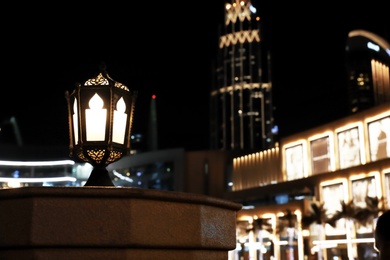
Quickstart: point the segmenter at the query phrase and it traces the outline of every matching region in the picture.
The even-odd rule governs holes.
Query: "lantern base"
[[[112,181],[106,168],[94,168],[91,173],[87,181],[84,186],[115,186]]]

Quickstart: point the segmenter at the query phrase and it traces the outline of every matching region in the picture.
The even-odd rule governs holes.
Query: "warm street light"
[[[68,105],[68,113],[70,140],[70,157],[89,163],[94,167],[85,185],[86,186],[114,186],[106,168],[107,165],[120,159],[121,157],[130,153],[130,138],[135,101],[137,96],[137,92],[132,92],[124,85],[112,79],[106,71],[105,66],[102,66],[100,73],[95,77],[84,82],[84,84],[77,83],[74,91],[70,94],[66,91],[66,97]]]

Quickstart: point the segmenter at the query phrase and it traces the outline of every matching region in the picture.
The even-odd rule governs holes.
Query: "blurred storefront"
[[[241,203],[245,206],[238,214],[237,237],[237,249],[230,255],[232,259],[377,259],[377,254],[373,246],[373,234],[377,217],[390,206],[388,199],[390,195],[390,105],[386,104],[350,116],[334,122],[283,139],[278,146],[273,149],[235,158],[233,164],[233,190],[224,197]],[[260,218],[269,225],[268,230],[258,224]],[[269,245],[272,240],[272,251]]]

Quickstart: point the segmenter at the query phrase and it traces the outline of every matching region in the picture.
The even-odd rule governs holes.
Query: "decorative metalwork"
[[[103,159],[105,154],[105,150],[101,149],[99,150],[88,150],[86,151],[89,157],[98,164],[100,164],[101,163]]]
[[[235,32],[234,34],[230,34],[224,35],[220,37],[220,41],[219,48],[228,47],[228,46],[237,44],[238,42],[242,44],[246,42],[251,43],[255,41],[256,42],[260,42],[260,39],[259,30],[251,30],[249,31],[243,31]]]
[[[121,83],[114,80],[106,73],[105,76],[101,73],[99,73],[96,77],[85,81],[84,86],[90,86],[105,85],[109,86],[109,82],[108,79],[112,81],[113,82],[115,87],[128,91],[129,91],[128,87]]]

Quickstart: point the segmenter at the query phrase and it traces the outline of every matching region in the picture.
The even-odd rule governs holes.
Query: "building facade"
[[[268,149],[274,146],[274,126],[272,96],[272,87],[270,65],[270,56],[263,44],[260,18],[257,14],[255,8],[250,1],[234,1],[225,5],[225,22],[223,26],[223,32],[219,39],[219,46],[215,72],[215,82],[210,97],[210,141],[211,149],[232,150]]]
[[[379,259],[374,246],[374,230],[377,217],[384,211],[390,209],[390,103],[385,103],[324,125],[281,139],[279,145],[275,148],[235,158],[233,162],[233,191],[225,194],[225,199],[243,203],[243,209],[238,212],[237,227],[237,247],[230,259],[279,259],[359,259]]]

